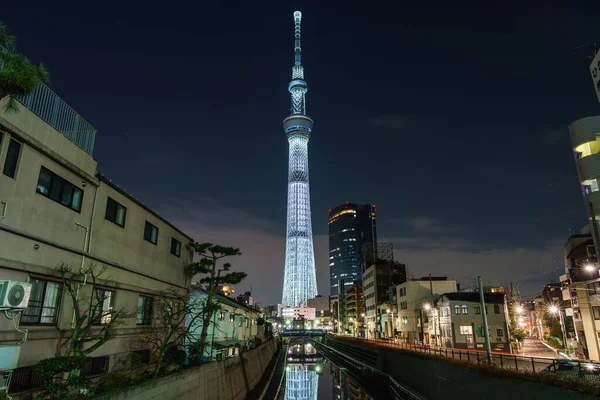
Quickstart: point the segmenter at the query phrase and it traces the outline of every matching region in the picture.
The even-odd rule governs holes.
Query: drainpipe
[[[89,227],[87,227],[81,224],[76,222],[76,225],[85,229],[86,230],[84,242],[83,253],[90,253],[92,246],[92,241],[93,227],[95,216],[97,200],[97,197],[99,186],[95,188],[93,203],[92,206],[92,212]],[[85,255],[82,255],[82,260],[80,269],[80,273],[82,273],[84,269],[85,263]],[[71,328],[74,328],[75,322],[75,310],[73,310],[73,314],[71,324]],[[78,283],[76,291],[76,300],[78,299],[80,288],[82,285]],[[83,285],[86,285],[87,281],[87,273],[84,277]]]
[[[76,222],[75,224],[79,227],[86,229],[84,242],[83,251],[85,253],[88,246],[89,231],[89,227]],[[77,302],[81,286],[86,285],[87,281],[87,273],[86,273],[82,284],[77,284],[76,292],[75,296],[75,300]],[[85,255],[82,255],[82,259],[80,269],[80,273],[83,273],[84,269],[85,261]],[[74,308],[71,324],[71,328],[75,328],[75,314],[76,312]]]

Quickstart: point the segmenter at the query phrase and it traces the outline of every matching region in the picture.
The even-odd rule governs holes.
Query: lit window
[[[21,319],[22,324],[54,324],[58,312],[58,307],[60,296],[61,285],[57,283],[38,279],[31,279],[32,287],[28,306],[23,312]]]
[[[112,312],[114,305],[114,291],[107,290],[101,289],[96,289],[95,292],[94,303],[92,309],[92,320],[94,324],[108,324],[111,320]]]
[[[455,311],[455,315],[460,315],[460,306],[457,305],[454,307]]]
[[[472,326],[468,325],[469,326],[460,326],[460,334],[463,335],[472,335]]]
[[[468,313],[468,307],[465,305],[463,305],[462,308],[462,313],[463,315],[467,315]]]

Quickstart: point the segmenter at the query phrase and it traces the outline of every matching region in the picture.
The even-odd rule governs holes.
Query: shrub
[[[550,336],[547,341],[547,343],[551,346],[556,349],[563,349],[563,345],[561,340],[558,338],[551,336]]]

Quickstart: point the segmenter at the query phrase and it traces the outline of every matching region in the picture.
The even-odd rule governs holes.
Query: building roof
[[[221,303],[237,308],[242,308],[255,313],[260,313],[260,311],[256,309],[249,307],[245,304],[240,303],[235,300],[214,292],[214,299]],[[200,291],[208,295],[207,291],[198,285],[193,285],[191,289]]]
[[[112,182],[112,180],[101,174],[102,173],[97,172],[97,178],[102,182],[113,188],[115,190],[153,215],[160,220],[178,232],[189,240],[193,241],[195,240],[154,211],[148,207],[143,203]]]
[[[458,301],[473,302],[480,302],[480,296],[479,292],[453,292],[443,294],[442,297],[446,297],[450,300]],[[505,300],[505,293],[484,293],[484,299],[486,303],[497,304],[503,304]]]

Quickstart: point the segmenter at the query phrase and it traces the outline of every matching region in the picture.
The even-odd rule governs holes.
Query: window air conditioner
[[[31,283],[22,282],[6,280],[0,282],[0,308],[23,309],[27,307],[29,301],[32,285]]]

